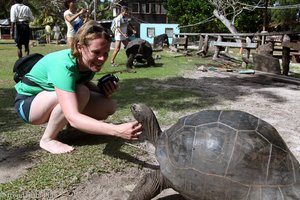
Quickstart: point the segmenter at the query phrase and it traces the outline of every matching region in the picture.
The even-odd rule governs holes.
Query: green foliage
[[[235,26],[236,26],[238,31],[241,32],[247,33],[256,32],[262,29],[263,19],[261,10],[257,9],[253,11],[244,10],[235,21]]]
[[[228,32],[227,28],[217,19],[213,15],[213,11],[215,7],[207,1],[203,0],[185,0],[181,1],[173,0],[168,0],[163,4],[168,11],[168,17],[172,20],[178,22],[182,26],[190,25],[199,23],[200,22],[204,22],[197,25],[188,27],[181,29],[183,33],[184,32]],[[240,14],[236,20],[235,25],[239,32],[256,32],[257,26],[261,21],[260,13],[258,11],[252,12],[248,11],[244,11],[244,13]],[[228,14],[227,17],[232,17],[232,9],[227,9]],[[248,4],[253,4],[253,1],[244,0],[243,3]]]
[[[101,14],[98,18],[100,20],[106,20],[113,19],[113,13],[108,11],[109,12],[103,12],[99,13],[101,12],[98,13]],[[98,6],[98,10],[103,10],[111,3],[107,0],[104,1],[104,2],[99,5]]]
[[[43,26],[46,24],[54,24],[56,21],[60,25],[65,25],[64,21],[63,14],[66,9],[64,5],[64,1],[50,0],[51,1],[37,0],[24,0],[24,4],[29,6],[35,18],[34,22],[30,25],[37,27]],[[13,0],[9,1],[0,0],[0,19],[10,18],[10,9],[14,2]],[[77,5],[78,9],[84,8],[88,8],[92,9],[94,4],[93,4],[92,0],[83,0],[77,1]],[[112,2],[105,0],[98,3],[98,8],[97,13]],[[97,17],[98,20],[103,19],[107,19],[111,18],[111,12],[107,12],[102,12],[101,11],[102,15]],[[90,17],[93,18],[93,16]]]
[[[270,25],[276,29],[280,31],[289,30],[293,30],[298,26],[300,25],[296,18],[297,14],[297,13],[300,9],[298,8],[299,9],[293,8],[295,9],[284,9],[272,10],[271,13],[271,21]],[[299,0],[276,0],[279,2],[280,6],[289,5],[299,4]]]
[[[4,19],[9,18],[10,12],[10,8],[12,4],[12,2],[10,1],[1,0],[0,3],[0,19]]]
[[[208,18],[212,16],[213,7],[204,0],[194,0],[186,1],[188,0],[180,1],[172,0],[168,0],[164,5],[166,9],[168,12],[167,14],[170,20],[178,23],[182,26],[191,24],[195,24],[199,22],[207,20]],[[199,32],[200,29],[203,32],[217,31],[218,29],[222,29],[222,25],[215,20],[208,23],[206,23],[198,25],[185,28],[182,29],[182,32]]]

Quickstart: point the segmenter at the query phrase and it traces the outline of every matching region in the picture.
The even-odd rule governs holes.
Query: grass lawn
[[[146,152],[138,151],[133,147],[122,140],[115,138],[89,135],[76,131],[71,132],[64,129],[59,136],[61,140],[77,148],[72,154],[52,155],[42,150],[38,146],[39,140],[44,130],[44,126],[36,126],[25,124],[16,114],[14,110],[13,105],[15,94],[12,68],[17,57],[16,52],[16,48],[14,44],[0,44],[0,53],[2,57],[0,61],[0,148],[4,148],[9,152],[19,148],[22,157],[30,161],[34,165],[24,175],[13,181],[6,183],[0,184],[0,199],[5,196],[5,199],[13,195],[11,199],[15,199],[16,195],[22,195],[24,192],[50,190],[66,190],[71,188],[85,179],[89,175],[96,173],[108,173],[114,171],[120,171],[127,167],[143,167],[130,161],[137,156],[141,156]],[[197,65],[212,63],[211,57],[203,58],[195,56],[193,57],[177,57],[165,51],[163,52],[154,52],[154,54],[159,54],[162,58],[156,61],[156,67],[148,67],[141,65],[135,67],[136,73],[115,73],[120,79],[120,89],[113,97],[118,103],[118,111],[106,121],[114,123],[122,123],[133,119],[129,108],[132,103],[142,102],[154,109],[162,127],[168,126],[176,122],[179,117],[194,110],[199,110],[204,109],[212,105],[214,101],[213,97],[208,97],[193,88],[176,87],[176,85],[182,85],[187,78],[183,78],[182,74],[187,71],[197,70]],[[108,62],[104,65],[103,70],[96,75],[95,81],[107,73],[112,73],[125,68],[126,57],[123,49],[117,57],[116,63],[122,64],[118,67],[111,67]],[[31,47],[31,53],[40,53],[44,54],[65,48],[67,46],[47,45],[43,46]],[[5,163],[2,159],[0,154],[0,162]]]
[[[12,68],[17,57],[16,52],[16,48],[14,44],[0,44],[0,52],[2,56],[0,63],[1,68],[0,77],[0,147],[10,151],[17,149],[24,149],[21,156],[33,163],[33,167],[29,169],[26,174],[11,182],[0,184],[0,196],[7,198],[13,194],[12,198],[30,191],[41,191],[46,189],[57,190],[63,190],[71,187],[83,180],[86,174],[101,173],[107,173],[113,171],[119,171],[129,166],[136,165],[128,161],[138,154],[141,155],[145,152],[139,151],[116,138],[87,135],[76,131],[71,133],[65,130],[61,134],[61,140],[74,146],[77,149],[72,154],[52,155],[42,150],[37,146],[45,126],[36,126],[25,124],[16,114],[14,110],[13,105],[15,94]],[[120,80],[120,89],[114,96],[118,103],[119,108],[117,112],[106,121],[116,123],[128,121],[133,119],[129,109],[131,104],[137,102],[142,102],[147,104],[156,110],[162,126],[167,126],[177,121],[178,117],[174,116],[174,112],[183,114],[195,109],[200,109],[212,103],[201,94],[191,91],[187,88],[184,90],[167,86],[174,82],[183,81],[182,74],[185,70],[197,69],[195,64],[199,64],[200,59],[197,57],[181,57],[175,58],[170,54],[166,52],[156,52],[161,55],[161,59],[156,60],[157,66],[153,67],[139,66],[135,68],[136,73],[116,73]],[[110,73],[115,71],[125,69],[126,56],[124,50],[118,55],[116,62],[122,64],[118,67],[112,68],[107,61],[103,70],[96,75],[95,81],[106,73]],[[31,47],[31,53],[40,53],[44,54],[66,48],[66,46],[47,45],[43,46]],[[166,84],[164,88],[159,87],[162,84]]]

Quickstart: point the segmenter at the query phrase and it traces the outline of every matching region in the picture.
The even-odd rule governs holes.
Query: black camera
[[[103,88],[106,83],[110,81],[113,83],[114,82],[116,82],[116,84],[119,80],[120,79],[116,76],[112,74],[108,74],[104,76],[99,79],[97,85],[101,92],[102,93],[104,92]]]

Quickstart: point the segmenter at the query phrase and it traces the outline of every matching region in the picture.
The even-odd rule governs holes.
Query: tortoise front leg
[[[150,66],[155,66],[155,62],[152,56],[149,56],[147,59],[147,65]]]
[[[164,178],[162,175],[160,170],[157,170],[155,171],[145,175],[142,179],[134,189],[131,193],[128,199],[129,200],[150,200],[154,197],[158,195],[160,192],[168,187]]]
[[[126,64],[127,69],[128,68],[132,68],[135,56],[135,55],[131,53],[128,57]]]

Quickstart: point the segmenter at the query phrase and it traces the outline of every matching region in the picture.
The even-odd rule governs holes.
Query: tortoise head
[[[132,104],[131,109],[131,111],[134,117],[138,122],[142,124],[142,127],[143,129],[141,137],[144,137],[155,146],[156,146],[156,143],[157,139],[161,133],[162,132],[159,125],[156,117],[154,113],[151,108],[144,104]]]

